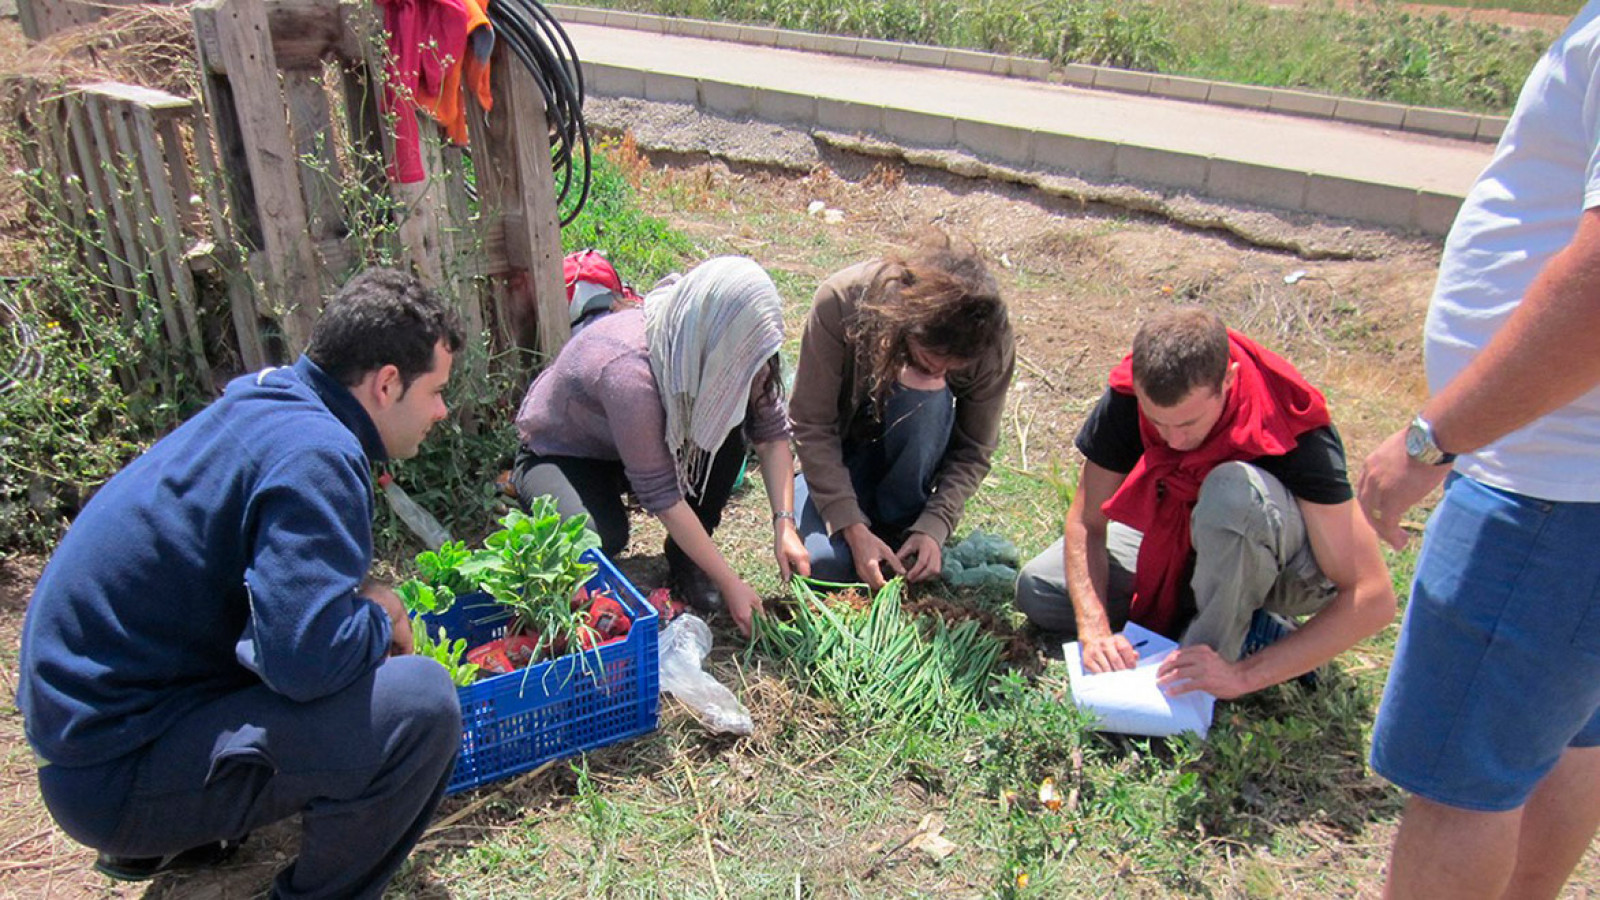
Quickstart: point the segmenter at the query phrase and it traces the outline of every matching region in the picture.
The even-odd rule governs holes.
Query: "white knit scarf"
[[[710,463],[732,429],[744,420],[754,377],[781,346],[783,330],[782,301],[771,279],[757,263],[744,257],[717,257],[700,264],[678,280],[661,284],[644,298],[644,311],[650,363],[666,413],[666,441],[675,461],[680,489],[686,496],[703,494],[710,471]]]

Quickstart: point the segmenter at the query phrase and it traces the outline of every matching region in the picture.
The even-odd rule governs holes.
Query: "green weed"
[[[127,308],[117,308],[96,271],[80,263],[72,253],[40,252],[32,276],[7,283],[0,297],[0,329],[8,333],[0,356],[0,548],[41,549],[53,543],[91,494],[152,440],[197,410],[205,400],[186,363],[168,344],[160,326],[160,302],[151,290],[138,293]],[[31,239],[43,247],[73,247],[96,240],[40,207]],[[42,170],[18,172],[35,198],[49,198],[54,190]]]

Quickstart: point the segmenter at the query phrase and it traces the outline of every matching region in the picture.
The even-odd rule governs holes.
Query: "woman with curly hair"
[[[966,503],[989,470],[1014,364],[1014,336],[996,283],[975,248],[934,231],[915,252],[862,263],[836,273],[819,286],[803,334],[790,412],[802,474],[795,485],[799,524],[815,577],[834,580],[860,579],[875,589],[886,581],[885,569],[914,581],[936,577],[942,569],[942,547],[958,523]]]

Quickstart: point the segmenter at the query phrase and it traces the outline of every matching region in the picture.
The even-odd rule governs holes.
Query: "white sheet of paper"
[[[1098,718],[1102,731],[1147,736],[1168,736],[1191,731],[1205,739],[1212,721],[1215,698],[1208,693],[1196,691],[1176,697],[1167,697],[1156,684],[1158,666],[1177,646],[1176,642],[1130,622],[1122,633],[1141,655],[1137,666],[1131,669],[1098,674],[1088,673],[1083,669],[1080,644],[1074,641],[1063,647],[1075,704]]]

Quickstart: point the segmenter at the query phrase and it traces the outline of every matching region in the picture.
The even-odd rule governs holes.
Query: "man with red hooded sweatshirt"
[[[1355,505],[1342,443],[1330,420],[1324,397],[1285,360],[1225,326],[1212,312],[1182,307],[1147,320],[1075,442],[1086,458],[1067,516],[1064,537],[1024,567],[1017,584],[1017,605],[1040,629],[1077,636],[1087,672],[1106,672],[1134,666],[1139,653],[1120,632],[1129,620],[1182,643],[1163,664],[1158,680],[1171,695],[1200,689],[1226,700],[1308,673],[1392,621],[1396,601],[1376,536]],[[1284,619],[1311,616],[1295,630]]]

